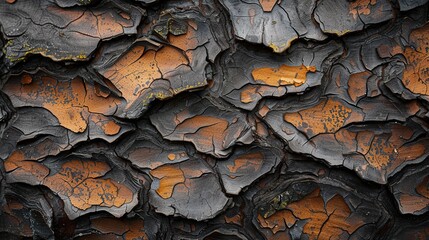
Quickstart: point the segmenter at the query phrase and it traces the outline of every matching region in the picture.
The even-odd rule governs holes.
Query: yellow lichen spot
[[[279,53],[280,53],[280,47],[274,44],[275,43],[271,43],[270,42],[269,47],[273,49],[274,52]]]

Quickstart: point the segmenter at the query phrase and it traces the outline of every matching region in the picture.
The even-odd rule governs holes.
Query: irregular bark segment
[[[181,144],[174,144],[163,139],[157,131],[153,128],[144,123],[138,124],[138,129],[134,135],[129,136],[123,141],[118,144],[116,151],[118,155],[130,161],[135,166],[141,169],[148,169],[153,170],[160,166],[182,162],[190,159],[190,155],[194,153],[189,151],[186,147]]]
[[[11,172],[11,177],[15,180],[13,181],[18,181],[27,182],[35,184],[41,184],[44,178],[48,176],[50,172],[48,168],[34,161],[35,159],[31,159],[32,158],[26,156],[24,152],[19,150],[12,153],[4,162],[4,167],[6,172]],[[32,161],[27,161],[29,160],[34,160]]]
[[[236,37],[254,43],[261,43],[271,48],[278,53],[283,52],[290,47],[291,43],[296,39],[300,37],[309,39],[320,40],[324,40],[326,37],[320,30],[318,26],[312,21],[312,15],[316,2],[312,0],[304,1],[288,1],[290,2],[281,1],[277,4],[274,4],[278,1],[262,1],[254,0],[250,1],[235,0],[231,1],[223,1],[224,5],[230,13]]]
[[[351,100],[356,104],[357,100],[364,96],[366,96],[367,84],[368,77],[371,76],[371,73],[367,71],[363,72],[357,73],[351,74],[349,79],[348,82],[348,94]]]
[[[404,116],[413,116],[419,109],[411,103],[407,106],[403,106],[383,104],[383,109],[373,113],[374,109],[378,109],[377,105],[369,101],[361,100],[356,108],[351,105],[340,102],[336,99],[329,98],[305,110],[297,110],[295,102],[290,102],[285,105],[266,105],[260,109],[259,113],[276,133],[288,143],[291,150],[301,153],[310,154],[317,158],[322,159],[332,165],[342,165],[357,172],[363,178],[383,184],[387,182],[387,178],[395,174],[405,166],[412,163],[421,162],[429,153],[427,148],[428,140],[424,134],[424,130],[414,123],[404,124],[396,124],[392,123],[369,125],[360,125],[366,121],[394,120],[405,121]],[[286,109],[294,109],[291,113]]]
[[[20,152],[32,160],[37,160],[42,159],[48,156],[54,156],[62,152],[69,150],[74,146],[83,141],[98,139],[102,139],[108,142],[112,142],[125,133],[134,129],[129,123],[119,122],[115,122],[113,128],[117,130],[118,125],[120,127],[119,132],[114,135],[107,135],[106,131],[110,131],[103,122],[90,122],[89,129],[83,133],[75,133],[60,126],[58,121],[51,113],[44,109],[40,108],[24,108],[17,108],[16,115],[4,132],[3,136],[0,140],[2,143],[2,148],[0,148],[0,157],[4,159],[8,158],[13,152]],[[112,124],[112,119],[105,120],[100,114],[95,121],[103,121]],[[24,162],[19,164],[32,165],[30,162]]]
[[[38,106],[43,107],[52,112],[58,119],[61,125],[75,132],[84,132],[88,123],[84,120],[89,116],[88,112],[82,112],[83,102],[86,95],[82,80],[76,80],[71,83],[66,83],[58,85],[56,80],[48,77],[41,78],[37,81],[28,80],[29,76],[25,74],[21,80],[21,84],[18,82],[13,82],[4,88],[4,91],[11,96],[15,103],[21,99],[22,104],[14,106],[18,107],[23,106],[27,102],[33,106]],[[79,102],[81,106],[79,108]]]
[[[400,211],[405,214],[414,214],[416,215],[426,213],[429,209],[429,189],[428,191],[429,182],[428,165],[421,167],[413,167],[403,176],[391,184],[391,188]]]
[[[410,38],[411,44],[416,48],[408,47],[405,48],[404,54],[407,59],[407,64],[402,77],[402,82],[406,88],[410,90],[412,93],[425,96],[429,96],[429,87],[428,89],[429,81],[429,45],[428,40],[429,28],[429,24],[427,24],[421,28],[415,30],[411,32]]]
[[[181,216],[191,219],[200,220],[208,219],[212,218],[225,208],[228,202],[228,198],[224,194],[215,175],[211,169],[204,165],[203,161],[195,159],[172,165],[166,165],[158,167],[150,172],[154,179],[149,194],[149,198],[150,204],[154,206],[156,211],[166,215]],[[203,190],[210,185],[210,190]]]
[[[5,198],[1,201],[0,210],[0,217],[3,219],[0,222],[0,235],[6,239],[16,239],[31,238],[31,237],[43,239],[54,239],[54,232],[52,228],[53,210],[43,193],[35,189],[30,189],[23,187],[17,187],[13,189],[7,187],[2,189],[2,194]]]
[[[198,151],[210,154],[217,157],[226,157],[232,151],[231,147],[237,144],[247,144],[252,142],[253,138],[251,134],[251,130],[245,119],[243,114],[238,111],[221,110],[222,106],[219,108],[207,99],[202,99],[195,96],[190,96],[187,100],[178,102],[170,102],[158,112],[150,116],[151,121],[156,127],[163,137],[170,140],[192,142]]]
[[[285,65],[281,65],[278,69],[264,68],[255,68],[252,72],[253,77],[256,81],[260,81],[264,83],[269,86],[293,85],[297,87],[305,83],[306,77],[307,72],[315,72],[316,68],[313,66],[306,66],[302,65],[298,67],[289,66]]]
[[[328,33],[332,33],[340,36],[350,32],[358,31],[364,29],[365,26],[386,21],[393,18],[393,10],[390,2],[385,0],[359,0],[350,2],[348,1],[323,0],[318,2],[314,12],[315,18],[320,25],[323,32]],[[333,11],[337,14],[332,14]]]
[[[206,70],[225,46],[223,42],[216,39],[224,34],[219,32],[213,24],[213,20],[198,13],[192,7],[185,11],[172,14],[168,7],[162,15],[147,26],[149,36],[138,39],[125,53],[107,61],[103,55],[111,54],[108,48],[101,52],[94,65],[98,72],[110,81],[120,93],[126,102],[125,106],[117,111],[118,116],[128,118],[137,118],[147,109],[150,103],[156,99],[163,100],[185,91],[202,88],[207,85],[207,74]],[[158,42],[150,40],[154,35],[162,37],[163,41]],[[215,18],[218,14],[211,14],[210,18]],[[216,32],[219,36],[214,36]]]
[[[319,239],[329,239],[334,237],[340,239],[353,239],[357,237],[361,239],[372,239],[375,235],[374,231],[387,222],[387,213],[380,204],[374,201],[379,195],[372,189],[360,189],[359,193],[345,182],[345,185],[337,185],[336,181],[352,180],[346,177],[339,175],[333,172],[328,173],[325,168],[300,164],[293,164],[288,174],[299,173],[299,176],[278,179],[277,192],[280,194],[273,196],[264,187],[268,182],[264,182],[259,193],[254,196],[258,209],[258,214],[254,218],[254,223],[267,238],[274,239],[294,239],[298,238]],[[362,196],[360,191],[367,191],[368,195]],[[308,179],[309,173],[313,176]],[[302,169],[305,165],[308,169]]]
[[[337,194],[326,203],[326,208],[322,197],[320,195],[320,191],[316,190],[297,202],[289,204],[287,208],[291,210],[293,215],[300,219],[310,219],[304,226],[303,233],[307,234],[310,239],[329,238],[332,236],[340,236],[345,232],[352,233],[365,224],[364,221],[364,216],[351,216],[351,211],[342,197]]]
[[[295,113],[284,113],[284,120],[290,123],[305,134],[310,138],[321,133],[334,133],[344,126],[354,122],[363,121],[364,115],[359,109],[335,99],[327,99],[322,101],[315,106]]]
[[[233,155],[232,154],[228,160],[218,161],[216,164],[226,193],[235,195],[239,194],[242,189],[248,186],[258,178],[272,170],[280,161],[282,154],[274,149],[254,148],[256,147],[248,149],[237,149]]]
[[[100,94],[97,86],[91,85],[78,78],[73,79],[69,82],[56,80],[51,75],[40,74],[32,75],[24,74],[7,82],[3,89],[6,94],[13,100],[15,107],[42,107],[52,113],[58,120],[60,125],[69,130],[75,133],[82,133],[87,132],[91,138],[99,137],[108,140],[115,139],[125,132],[130,129],[122,122],[104,115],[114,115],[118,107],[123,105],[123,101],[109,93],[104,94]]]
[[[110,179],[97,179],[111,169],[107,164],[100,162],[87,162],[80,160],[72,160],[63,164],[59,172],[44,179],[44,184],[62,197],[67,202],[69,200],[72,207],[85,211],[94,206],[105,208],[121,208],[123,205],[128,206],[133,200],[133,192],[126,186],[116,183]]]
[[[122,216],[127,210],[132,208],[137,202],[137,196],[133,192],[134,188],[130,188],[129,186],[113,181],[109,178],[104,179],[100,178],[106,174],[111,169],[108,164],[101,162],[79,159],[73,159],[68,161],[61,165],[61,169],[57,172],[53,171],[44,165],[36,161],[21,151],[15,151],[5,162],[5,168],[11,181],[23,182],[34,185],[39,184],[46,186],[59,195],[63,200],[66,206],[64,209],[70,218],[73,219],[83,214],[101,209],[111,212],[114,216]]]
[[[161,166],[151,171],[150,174],[154,177],[158,179],[159,179],[159,187],[155,190],[162,198],[166,199],[171,197],[173,193],[174,189],[175,186],[180,183],[183,183],[185,180],[184,174],[181,169],[177,168],[173,166],[165,165],[166,166]],[[203,172],[199,173],[201,174],[193,175],[192,175],[188,177],[195,178],[200,177]]]
[[[341,46],[333,41],[325,45],[315,47],[305,44],[295,44],[288,52],[281,55],[277,54],[271,54],[257,50],[252,47],[241,47],[230,57],[224,59],[225,64],[229,66],[222,77],[226,79],[220,83],[219,90],[213,89],[213,91],[220,91],[222,98],[240,108],[251,110],[256,106],[260,99],[267,97],[280,97],[290,93],[297,93],[304,92],[307,88],[319,86],[324,75],[324,71],[329,65],[341,52]],[[248,59],[243,64],[242,59]]]
[[[288,228],[292,227],[295,223],[297,220],[296,218],[290,210],[281,210],[276,212],[272,215],[266,218],[265,218],[260,215],[258,215],[258,221],[261,227],[271,229],[273,235],[277,237],[285,237],[286,239],[290,238],[288,234],[284,234],[287,236],[278,236]]]
[[[136,28],[140,21],[144,11],[131,5],[125,4],[120,5],[114,1],[106,1],[97,7],[89,9],[79,8],[61,9],[52,1],[34,1],[28,2],[22,1],[18,1],[13,4],[8,4],[4,2],[0,2],[1,15],[4,16],[0,20],[4,30],[5,37],[9,40],[4,49],[8,63],[11,66],[33,54],[39,54],[57,61],[68,60],[78,61],[87,60],[96,48],[100,41],[127,34],[137,34]]]

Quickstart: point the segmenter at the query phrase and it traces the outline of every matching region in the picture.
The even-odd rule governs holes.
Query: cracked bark
[[[155,0],[47,0],[41,1],[8,0],[0,2],[0,171],[0,239],[332,239],[429,239],[429,41],[428,4],[426,0],[357,0],[353,1],[315,0],[298,1],[246,0],[159,1]]]

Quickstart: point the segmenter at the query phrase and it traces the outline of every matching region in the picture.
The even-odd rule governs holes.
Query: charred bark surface
[[[160,1],[156,0],[6,0],[0,2],[0,173],[0,239],[332,239],[429,239],[429,5],[426,0],[307,0],[303,1],[245,0]]]

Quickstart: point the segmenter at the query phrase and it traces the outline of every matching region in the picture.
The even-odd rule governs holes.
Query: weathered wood
[[[0,239],[238,239],[429,239],[429,6],[426,0],[292,0],[203,0],[199,1],[115,0],[8,0],[0,2],[0,190]]]
[[[144,10],[131,5],[114,1],[105,1],[89,10],[82,8],[61,8],[53,1],[17,1],[12,4],[2,1],[0,4],[1,13],[0,23],[3,27],[3,31],[4,37],[8,40],[4,48],[6,63],[12,66],[18,62],[23,60],[33,54],[39,54],[57,61],[71,60],[76,61],[88,60],[95,49],[101,40],[106,40],[126,34],[137,34],[137,28],[144,13]]]

